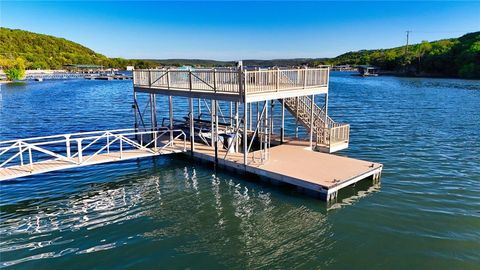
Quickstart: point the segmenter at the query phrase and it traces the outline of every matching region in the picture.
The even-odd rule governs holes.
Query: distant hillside
[[[298,66],[307,64],[311,66],[316,66],[322,64],[349,64],[353,65],[366,64],[378,66],[384,70],[397,72],[398,74],[447,76],[451,77],[480,78],[480,32],[474,32],[458,38],[449,39],[410,45],[406,55],[404,46],[389,49],[367,50],[346,53],[333,58],[323,58],[313,59],[309,58],[287,59],[259,60],[252,59],[243,61],[244,65],[251,66]],[[13,59],[20,57],[26,60],[26,69],[59,69],[66,64],[95,64],[107,67],[124,68],[128,65],[133,65],[137,68],[152,68],[158,66],[180,66],[184,65],[209,67],[218,66],[233,66],[235,61],[222,61],[195,59],[133,59],[109,58],[77,43],[61,38],[16,29],[0,28],[0,59]]]
[[[139,60],[130,60],[118,58],[109,58],[77,43],[62,38],[15,29],[11,29],[0,27],[0,59],[13,59],[20,57],[26,60],[26,69],[60,69],[67,64],[91,64],[102,65],[106,67],[114,67],[121,68],[127,65],[135,65],[142,67],[154,66],[156,64],[147,61]]]
[[[27,68],[48,68],[57,69],[62,68],[62,64],[91,63],[100,64],[108,60],[108,58],[91,50],[81,45],[65,39],[56,37],[19,30],[15,30],[6,28],[0,28],[0,57],[5,58],[9,57],[12,58],[21,57],[27,61]]]
[[[480,78],[480,32],[470,33],[458,38],[447,39],[410,45],[406,54],[404,46],[388,49],[366,50],[345,53],[325,62],[334,65],[343,64],[348,64],[352,65],[367,64],[377,66],[384,70],[401,72],[410,75],[423,75],[444,76],[470,78]]]

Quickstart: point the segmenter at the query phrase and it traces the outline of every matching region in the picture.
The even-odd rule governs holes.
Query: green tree
[[[14,60],[8,59],[4,59],[0,61],[0,67],[1,65],[6,75],[8,80],[20,80],[24,78],[25,74],[25,60],[21,58],[17,58]]]

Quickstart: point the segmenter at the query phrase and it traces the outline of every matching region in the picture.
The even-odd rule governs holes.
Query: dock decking
[[[241,172],[246,172],[270,179],[300,187],[320,194],[325,199],[330,201],[336,197],[338,191],[342,188],[371,177],[375,180],[379,179],[383,166],[382,164],[319,152],[310,150],[308,141],[291,140],[283,144],[271,147],[268,154],[269,158],[263,162],[259,159],[262,155],[261,151],[250,152],[248,156],[248,165],[243,165],[243,153],[229,153],[224,160],[226,152],[223,148],[218,150],[218,165]],[[211,162],[215,162],[215,152],[213,148],[205,145],[196,143],[193,156],[201,160]],[[188,150],[187,154],[192,154]]]

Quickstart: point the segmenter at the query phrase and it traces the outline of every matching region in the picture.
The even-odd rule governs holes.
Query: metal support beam
[[[271,107],[270,122],[270,126],[269,130],[270,128],[269,138],[271,138],[271,135],[275,134],[274,133],[274,112],[275,100],[271,100]]]
[[[214,147],[215,140],[214,139],[215,120],[216,109],[214,109],[215,105],[215,100],[212,99],[211,102],[210,112],[211,120],[211,128],[210,132],[211,136],[211,146]]]
[[[252,108],[253,104],[249,103],[251,104],[248,104],[249,112],[249,129],[252,130]]]
[[[270,130],[269,132],[268,114],[268,104],[269,100],[265,101],[265,105],[266,111],[265,109],[264,125],[264,133],[263,140],[264,148],[263,146],[264,154],[264,160],[268,160],[268,146],[269,136]],[[261,141],[260,143],[262,143]]]
[[[325,94],[325,102],[324,106],[325,110],[324,121],[326,129],[328,126],[327,122],[328,116],[328,94],[329,93]]]
[[[195,136],[194,129],[194,118],[193,103],[193,99],[191,98],[189,98],[189,119],[190,137],[190,146],[191,154],[193,157],[194,147],[194,140]]]
[[[170,130],[173,130],[173,98],[172,96],[168,96],[169,108],[169,126]],[[172,142],[173,138],[173,134],[174,133],[170,132],[170,139]]]
[[[198,100],[198,117],[200,120],[201,116],[201,99],[200,98],[196,99]]]
[[[311,107],[310,124],[310,147],[313,151],[313,139],[314,121],[314,113],[315,99],[315,95],[312,95],[311,98]]]
[[[299,97],[295,97],[296,100],[295,105],[296,103],[296,108],[295,119],[296,117],[295,126],[295,137],[298,138],[299,121]]]
[[[239,130],[240,123],[239,122],[239,103],[237,102],[235,102],[235,130]],[[238,136],[236,136],[237,139],[235,141],[235,152],[239,152],[239,147]]]
[[[248,103],[246,103],[246,98],[245,101],[243,108],[244,109],[243,122],[243,140],[244,164],[246,167],[247,163],[248,150],[247,147],[247,134],[248,136],[247,129],[248,125],[247,120],[248,120],[247,115],[248,117],[248,113],[247,106],[248,108]]]
[[[284,131],[285,119],[285,99],[282,99],[281,102],[282,106],[281,111],[281,125],[280,134],[280,138],[282,145],[284,142],[284,135],[285,129]]]
[[[214,127],[215,125],[214,132],[214,139],[212,140],[214,144],[215,154],[215,164],[218,164],[218,108],[217,103],[219,103],[215,100],[212,100],[212,112],[214,115]]]
[[[138,125],[137,106],[138,106],[137,103],[137,94],[134,90],[133,96],[134,100],[134,102],[132,106],[134,111],[134,118],[135,124],[134,122],[134,127],[136,130],[139,126]]]
[[[230,119],[230,127],[233,127],[233,103],[231,100],[229,103]]]
[[[150,102],[150,106],[151,122],[151,126],[152,130],[155,130],[157,127],[156,110],[156,98],[155,94],[150,94],[149,100]]]

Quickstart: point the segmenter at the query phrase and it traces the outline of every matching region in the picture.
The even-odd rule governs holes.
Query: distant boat
[[[361,66],[357,66],[357,69],[360,74],[360,76],[378,76],[378,74],[379,68],[373,66],[363,65],[359,65]]]
[[[37,77],[33,80],[40,82],[43,82],[43,78],[41,77]]]

